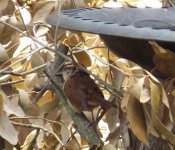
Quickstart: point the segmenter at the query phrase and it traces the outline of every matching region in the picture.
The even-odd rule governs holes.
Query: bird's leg
[[[103,110],[99,116],[97,115],[98,116],[95,121],[94,117],[93,115],[93,120],[91,124],[90,122],[90,127],[92,125],[96,128],[99,122],[103,117],[106,112],[106,110]],[[92,112],[93,114],[93,111]],[[98,114],[99,114],[99,113],[98,112]]]
[[[93,123],[95,120],[93,110],[91,111],[92,121]]]
[[[97,117],[96,122],[95,120],[96,125],[96,127],[101,119],[102,119],[106,112],[106,110],[102,110],[101,114]]]
[[[75,127],[74,129],[76,130],[73,132],[71,130],[71,135],[68,139],[66,143],[67,144],[77,132],[79,130]]]

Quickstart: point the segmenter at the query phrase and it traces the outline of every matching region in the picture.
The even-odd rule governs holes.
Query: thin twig
[[[48,46],[42,42],[40,41],[36,38],[32,36],[30,36],[21,30],[10,24],[3,21],[0,21],[0,23],[3,23],[5,25],[9,26],[9,27],[14,29],[15,30],[19,32],[25,36],[30,38],[34,41],[41,45],[42,46],[55,53],[55,49],[52,48]],[[62,58],[66,59],[66,60],[71,62],[72,60],[68,57],[60,52],[58,52],[58,56],[59,54]]]
[[[78,47],[73,47],[72,50],[73,54],[76,53],[80,52],[85,51],[85,52],[91,50],[98,48],[101,48],[106,49],[106,47],[104,46],[94,46],[86,49]]]
[[[57,124],[61,125],[59,124],[65,125],[60,121],[56,121],[48,119],[41,117],[28,116],[26,117],[9,117],[10,120],[21,119],[39,119],[52,123]]]
[[[27,27],[26,26],[22,15],[20,9],[23,9],[23,8],[19,8],[19,6],[17,5],[17,8],[24,27],[30,37],[31,35]],[[18,4],[18,3],[17,3]]]
[[[0,74],[1,74],[5,71],[9,69],[13,66],[19,63],[24,60],[31,55],[35,54],[36,53],[45,47],[45,46],[38,48],[30,53],[29,55],[20,59],[17,60],[19,61],[16,61],[7,67],[1,70],[0,69]]]
[[[0,73],[6,75],[9,74],[15,76],[22,76],[30,74],[35,72],[46,67],[46,64],[42,64],[42,65],[36,67],[31,70],[20,73],[18,73],[11,71],[6,71]]]
[[[43,127],[38,125],[30,124],[19,123],[17,122],[11,121],[12,124],[16,126],[20,126],[30,128],[39,129],[43,130],[43,131],[53,135],[62,146],[64,146],[63,142],[61,140],[57,135],[57,134],[52,131],[49,130]]]
[[[7,82],[0,83],[0,86],[8,85],[12,84],[16,84],[22,82],[24,82],[24,79],[20,79],[22,80],[19,80]]]

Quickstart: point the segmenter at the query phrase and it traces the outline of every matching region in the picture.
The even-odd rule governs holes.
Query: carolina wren
[[[81,70],[77,70],[71,71],[70,70],[67,72],[63,72],[63,74],[64,78],[66,74],[67,78],[64,84],[64,91],[65,95],[68,100],[68,102],[72,105],[74,110],[77,112],[88,111],[92,111],[95,107],[100,106],[101,106],[102,109],[107,110],[111,108],[113,106],[112,102],[106,101],[102,92],[98,86],[92,78],[85,72]]]

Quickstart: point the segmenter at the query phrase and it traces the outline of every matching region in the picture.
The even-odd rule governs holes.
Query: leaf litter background
[[[39,40],[47,46],[52,46],[55,40],[54,36],[56,29],[47,24],[44,20],[53,12],[62,9],[67,9],[83,7],[101,6],[116,7],[120,6],[149,7],[160,7],[163,5],[159,1],[137,0],[121,0],[117,2],[113,1],[93,0],[78,0],[74,1],[68,0],[61,1],[53,0],[19,0],[15,1],[11,0],[0,0],[0,7],[0,80],[0,135],[5,139],[6,149],[11,149],[21,147],[21,149],[61,149],[63,144],[65,149],[71,150],[84,149],[88,149],[88,144],[78,133],[72,134],[75,130],[71,119],[63,107],[55,98],[54,92],[47,91],[38,96],[47,79],[43,71],[47,64],[54,59],[54,52],[49,51],[39,44]],[[76,50],[75,57],[79,63],[83,65],[106,82],[116,87],[124,96],[119,99],[116,95],[115,91],[108,91],[102,88],[106,99],[115,99],[119,109],[112,109],[107,112],[105,117],[100,122],[98,128],[98,133],[106,144],[103,149],[115,150],[116,149],[125,149],[130,146],[130,140],[128,130],[128,123],[133,132],[139,140],[148,145],[147,135],[151,134],[157,137],[162,137],[167,140],[170,144],[175,144],[175,136],[170,132],[173,126],[175,109],[174,104],[174,98],[175,94],[173,77],[162,83],[149,73],[132,62],[124,59],[120,59],[107,50],[97,35],[85,33],[72,32],[58,29],[57,36],[59,40],[68,45],[72,50]],[[155,66],[159,68],[162,72],[174,77],[175,73],[173,67],[175,64],[175,54],[168,50],[162,48],[154,42],[150,42],[155,52],[154,60]],[[10,23],[14,28],[12,28],[2,22]],[[35,37],[35,41],[30,37]]]

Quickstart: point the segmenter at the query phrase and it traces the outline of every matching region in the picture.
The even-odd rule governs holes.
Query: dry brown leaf
[[[120,2],[116,2],[112,0],[113,1],[110,0],[104,3],[104,7],[114,8],[121,7],[122,7],[122,4]]]
[[[25,23],[23,24],[28,25],[31,21],[32,20],[31,15],[29,11],[29,10],[24,7],[19,7],[17,13],[16,11],[16,16],[18,20],[20,23],[20,24]]]
[[[31,60],[31,64],[32,68],[38,67],[44,64],[44,60],[42,58],[39,53],[36,53],[32,55]],[[43,74],[43,71],[42,70],[38,70],[38,72],[37,73],[41,75]]]
[[[155,137],[159,137],[159,133],[155,130],[152,124],[151,110],[151,106],[149,105],[143,104],[143,107],[146,120],[147,128],[147,133],[148,135],[151,134],[155,136]]]
[[[155,129],[159,131],[160,134],[161,132],[161,136],[162,134],[164,138],[165,136],[166,140],[167,140],[172,144],[174,145],[175,143],[175,135],[173,135],[173,133],[169,130],[167,128],[159,119],[158,116],[153,112],[155,111],[151,111],[152,119],[153,127],[154,125]]]
[[[5,111],[9,114],[13,114],[17,116],[20,116],[21,117],[26,115],[24,113],[20,106],[16,103],[15,103],[14,99],[10,100],[5,93],[1,90],[0,91],[0,95],[2,96],[4,104],[4,111]]]
[[[1,93],[0,96],[0,118],[3,114],[4,110],[4,100],[2,99],[4,99]]]
[[[98,46],[103,45],[104,47],[105,49],[105,47],[101,40],[98,35],[89,33],[82,33],[83,37],[85,37],[85,45],[88,47],[97,46],[97,49],[96,48],[92,50],[96,50],[94,51],[98,50],[97,51],[101,49],[99,48],[98,47]]]
[[[37,73],[34,73],[27,75],[24,82],[25,86],[30,90],[34,89],[34,88],[38,83],[38,74]]]
[[[162,7],[162,2],[161,4],[160,0],[124,0],[123,3],[124,6],[137,7],[141,8],[146,7],[158,8]]]
[[[21,37],[20,39],[20,43],[18,47],[15,51],[13,55],[13,58],[17,58],[15,57],[19,58],[17,57],[22,56],[20,55],[24,52],[26,52],[26,54],[21,55],[24,56],[24,57],[29,55],[30,51],[31,51],[31,47],[30,46],[32,42],[32,40],[30,38],[26,37]]]
[[[7,52],[1,43],[0,44],[0,61],[7,61],[5,60],[9,59],[8,53]]]
[[[34,68],[44,64],[44,60],[42,58],[39,53],[34,53],[36,54],[33,54],[31,58],[31,62],[32,68]]]
[[[170,117],[171,122],[175,122],[173,120],[174,115],[173,117],[172,114],[170,110],[172,109],[170,109],[170,105],[168,99],[168,98],[164,89],[162,85],[161,89],[162,87],[162,101],[164,104],[168,109],[169,119]]]
[[[74,55],[76,58],[79,64],[81,64],[85,66],[86,67],[92,66],[91,65],[91,59],[87,53],[83,51],[75,53],[74,54]]]
[[[115,61],[116,66],[117,66],[124,72],[126,72],[126,74],[132,74],[132,69],[131,71],[132,66],[135,66],[136,64],[126,59],[120,58],[121,59],[117,59],[117,61]]]
[[[66,112],[65,110],[61,112],[61,121],[62,121],[64,125],[69,126],[70,126],[70,125],[72,122],[72,120],[70,116],[67,112],[67,110]]]
[[[96,47],[98,48],[93,48],[92,52],[97,56],[100,57],[98,56],[106,58],[108,60],[109,59],[115,62],[115,61],[119,58],[110,51],[106,48],[104,47],[105,48],[100,48]]]
[[[30,106],[28,105],[32,105],[31,104],[30,98],[27,92],[22,89],[17,89],[19,93],[20,101],[21,102],[19,102],[21,106],[23,109],[24,110],[28,108]]]
[[[161,100],[161,96],[159,88],[155,83],[150,80],[149,79],[150,83],[151,95],[151,105],[154,112],[158,115],[159,119],[161,119],[163,115],[164,109],[164,108],[163,104]]]
[[[29,149],[29,146],[32,141],[35,137],[36,133],[37,130],[33,130],[33,131],[29,133],[25,139],[25,140],[22,146],[23,148],[23,150],[27,150],[28,147]],[[41,142],[42,139],[41,138],[42,137],[39,133],[39,137],[41,137],[37,139],[36,140],[37,147],[39,144],[39,148],[43,148],[43,144]],[[37,140],[40,139],[40,141]]]
[[[138,74],[141,75],[145,75],[145,72],[146,70],[134,63],[133,64],[133,65],[131,69],[132,73],[136,75]]]
[[[19,103],[26,115],[31,116],[39,117],[43,117],[43,115],[40,110],[40,109],[34,100],[32,103],[31,101],[28,93],[22,89],[17,89],[19,94],[19,99],[20,97]],[[30,122],[35,124],[42,125],[43,125],[43,121],[42,120],[30,119],[29,120]]]
[[[6,8],[9,0],[1,0],[0,3],[0,11]]]
[[[135,82],[132,84],[131,85],[128,89],[129,93],[138,99],[141,103],[145,103],[149,101],[150,99],[150,92],[148,88],[146,87],[148,83],[147,82],[149,81],[147,77],[143,77],[141,78],[135,78]]]
[[[53,93],[50,91],[46,91],[38,101],[37,104],[41,107],[49,102],[51,102],[53,99]]]
[[[35,35],[35,37],[40,37],[47,33],[49,30],[49,28],[45,26],[40,25],[36,25],[34,29],[35,29],[35,33],[34,31]]]
[[[27,90],[26,85],[25,87],[24,82],[21,82],[14,84],[14,87],[21,89]],[[18,76],[12,76],[12,81],[23,81],[24,79],[22,77]]]
[[[48,113],[56,109],[59,109],[59,105],[60,107],[59,102],[58,100],[51,100],[53,101],[49,101],[44,104],[41,106],[40,107],[41,111],[47,113]]]
[[[81,150],[80,145],[74,136],[71,138],[71,139],[65,146],[67,150]]]
[[[106,144],[108,145],[104,145],[102,149],[103,150],[116,150],[118,149],[114,146],[116,145],[110,144]]]
[[[64,42],[65,43],[71,47],[73,47],[80,43],[80,42],[84,41],[84,38],[80,32],[68,32],[70,31],[66,32],[66,37],[65,39],[63,35],[64,40],[63,38]]]
[[[163,87],[164,86],[161,86],[162,90],[161,88],[162,96],[162,100],[166,107],[169,108],[170,108],[167,95]]]
[[[5,26],[5,25],[1,23],[0,26],[0,34],[2,34],[4,30]],[[5,21],[10,17],[6,16],[3,16],[1,17],[0,18],[1,21]]]
[[[62,141],[65,145],[69,139],[71,135],[68,128],[62,124],[61,127],[61,135]],[[76,139],[76,141],[77,141],[77,140]]]
[[[77,0],[73,2],[75,3],[74,4],[76,8],[85,7],[89,6],[85,4],[84,0]]]
[[[6,45],[5,49],[6,48],[7,49],[11,47],[13,45],[18,43],[19,41],[19,32],[18,32],[11,28],[7,26],[4,26],[3,31],[1,33],[0,40],[1,44]],[[15,26],[18,24],[15,16],[10,16],[12,17],[2,17],[1,19],[3,18],[4,21]],[[14,50],[13,47],[12,49]]]
[[[162,101],[168,109],[169,107],[170,109],[168,98],[165,91],[163,85],[159,82],[161,81],[157,81],[159,80],[152,75],[152,74],[145,70],[145,71],[149,76],[152,81],[158,86],[161,92],[160,92],[162,97]]]
[[[56,123],[49,125],[47,123],[47,128],[51,128],[52,128],[52,129],[54,132],[55,133],[59,136],[61,133],[61,124],[57,124]],[[49,127],[49,126],[50,126],[51,127]]]
[[[130,97],[130,98],[128,102],[128,104],[126,108],[127,112],[127,117],[130,124],[131,128],[133,132],[139,140],[143,142],[144,144],[148,145],[147,137],[147,133],[146,122],[144,114],[142,105],[135,97],[131,96]]]
[[[10,143],[14,145],[16,145],[18,141],[18,133],[14,127],[9,120],[5,112],[4,111],[0,118],[0,135]]]
[[[160,73],[162,73],[164,75],[169,77],[170,76],[175,76],[175,56],[174,52],[171,51],[167,49],[165,49],[161,47],[155,42],[149,42],[151,45],[155,53],[154,58],[153,56],[153,61],[156,67],[156,69],[158,69]]]
[[[163,83],[163,87],[165,88],[166,93],[169,93],[167,95],[169,102],[170,110],[172,114],[173,119],[175,120],[175,100],[174,102],[175,94],[175,78],[168,80]]]
[[[26,115],[31,116],[39,117],[43,117],[43,115],[40,110],[40,109],[34,100],[32,103],[31,101],[28,93],[22,89],[17,89],[18,91],[20,100],[19,103]],[[33,119],[29,119],[29,122],[39,125],[43,125],[43,121],[41,120]]]
[[[40,8],[36,9],[34,10],[36,10],[35,14],[33,18],[33,22],[45,22],[46,19],[55,8],[55,2],[53,1],[49,1],[51,2],[43,2],[45,3],[41,2]]]
[[[129,100],[130,100],[130,94],[127,92],[122,99],[121,106],[122,109],[125,109],[127,105]]]
[[[58,142],[55,138],[55,137],[49,134],[50,135],[46,135],[45,133],[43,141],[45,149],[50,150],[56,149],[55,148],[55,147],[58,143]]]

